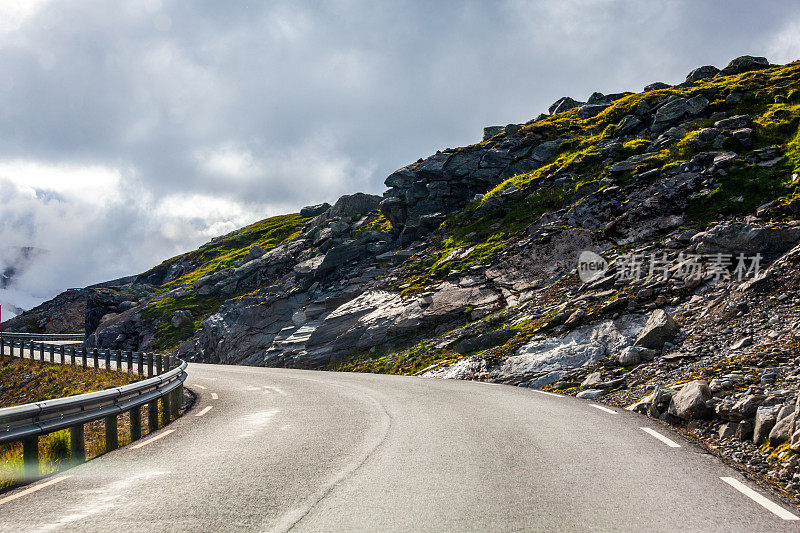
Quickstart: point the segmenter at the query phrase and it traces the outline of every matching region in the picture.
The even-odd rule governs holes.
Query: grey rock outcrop
[[[585,102],[581,102],[566,96],[559,99],[550,106],[548,110],[551,115],[567,111],[574,108],[579,107],[585,104]]]
[[[758,253],[765,254],[772,254],[783,253],[791,249],[800,239],[800,224],[775,224],[767,225],[755,223],[733,222],[727,221],[715,225],[708,230],[697,234],[692,238],[692,242],[696,244],[699,252],[704,253],[737,252],[752,254]]]
[[[671,341],[679,331],[680,327],[676,321],[664,310],[658,309],[653,312],[642,330],[635,341],[635,346],[659,350],[663,347],[664,343]]]
[[[305,217],[312,217],[317,216],[328,210],[331,206],[327,202],[325,203],[308,206],[303,207],[300,211],[300,216]]]
[[[704,419],[710,418],[713,414],[713,410],[705,403],[712,398],[712,394],[707,382],[700,380],[695,380],[684,385],[678,393],[673,396],[670,402],[668,413],[673,416],[683,420]]]
[[[719,69],[711,65],[705,65],[692,70],[687,76],[685,81],[690,82],[701,80],[710,79],[717,75],[720,71]]]
[[[522,384],[532,387],[539,387],[560,380],[566,371],[594,363],[609,354],[631,345],[636,332],[642,327],[639,317],[632,316],[581,327],[565,335],[536,340],[521,347],[514,356],[509,357],[498,367],[492,371],[492,377],[498,381]]]
[[[721,70],[719,74],[724,76],[729,75],[736,74],[753,70],[758,70],[770,67],[769,62],[766,57],[744,55],[733,59],[725,68]]]

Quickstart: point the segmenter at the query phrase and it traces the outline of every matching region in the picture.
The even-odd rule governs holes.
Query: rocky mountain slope
[[[796,424],[800,328],[800,178],[800,64],[770,65],[765,58],[743,56],[721,70],[709,65],[694,70],[678,85],[656,82],[637,93],[593,94],[584,102],[564,96],[542,115],[523,124],[486,128],[483,141],[471,146],[442,150],[390,174],[383,197],[358,193],[290,215],[267,219],[222,237],[121,284],[87,290],[85,317],[86,345],[143,350],[170,350],[192,361],[417,374],[434,377],[483,380],[548,389],[629,407],[682,428],[717,452],[790,494],[800,493],[800,425]]]

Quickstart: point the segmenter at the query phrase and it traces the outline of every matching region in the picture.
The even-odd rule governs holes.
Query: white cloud
[[[57,198],[78,200],[82,203],[100,205],[121,199],[120,188],[122,174],[119,170],[98,165],[52,164],[26,160],[0,161],[0,180],[15,185],[18,190],[23,191],[32,196],[42,195]]]
[[[198,150],[195,155],[198,165],[198,170],[218,178],[238,180],[248,180],[258,176],[264,171],[254,159],[253,155],[249,150],[236,147],[234,144],[228,143],[211,150]]]
[[[774,63],[786,63],[800,59],[800,22],[795,20],[790,22],[770,40],[768,46],[769,60]]]
[[[0,36],[18,30],[28,20],[39,12],[53,0],[0,0]]]

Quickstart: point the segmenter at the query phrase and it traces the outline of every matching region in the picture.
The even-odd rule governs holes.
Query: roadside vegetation
[[[101,390],[128,384],[139,380],[135,374],[47,363],[8,357],[0,357],[0,408],[10,407],[18,405]],[[39,437],[40,474],[45,475],[60,471],[70,466],[70,434],[68,429]],[[0,491],[15,486],[23,479],[22,443],[0,444]],[[105,453],[105,438],[103,421],[99,421],[85,425],[86,455],[87,460]],[[130,425],[128,417],[122,416],[118,421],[119,441],[121,446],[130,443]],[[147,420],[148,409],[145,405],[142,410],[143,420]],[[143,424],[143,433],[147,431],[147,424]]]

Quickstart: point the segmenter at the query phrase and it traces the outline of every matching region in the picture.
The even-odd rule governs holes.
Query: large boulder
[[[664,131],[670,126],[680,121],[688,115],[691,116],[697,115],[704,111],[709,105],[709,101],[700,94],[692,98],[675,97],[663,104],[655,113],[651,127],[652,131],[657,132]]]
[[[650,91],[666,89],[671,87],[672,86],[668,84],[663,82],[653,82],[653,83],[646,85],[643,90],[645,92],[650,92]]]
[[[757,408],[755,415],[753,441],[756,445],[760,445],[769,436],[777,421],[778,412],[781,406],[762,406]]]
[[[351,218],[360,217],[378,209],[380,203],[382,199],[381,196],[366,194],[361,192],[350,195],[345,195],[339,198],[329,212],[330,218],[337,217],[344,217]]]
[[[551,115],[569,110],[581,106],[585,103],[573,99],[570,97],[566,96],[559,99],[550,106],[548,110]]]
[[[708,419],[713,415],[713,410],[705,403],[712,397],[712,393],[706,381],[700,380],[695,380],[684,385],[682,389],[672,397],[668,410],[668,414],[683,420]]]
[[[483,142],[501,133],[505,132],[505,126],[488,126],[484,127],[483,134]]]
[[[639,334],[634,344],[640,347],[660,350],[664,345],[665,342],[671,342],[680,329],[679,325],[664,309],[659,309],[654,311]]]
[[[714,127],[719,130],[736,130],[750,126],[752,123],[752,117],[749,115],[737,115],[719,120],[714,123]]]
[[[300,211],[300,217],[311,217],[319,215],[326,211],[331,207],[329,203],[325,202],[325,203],[308,206],[303,207]]]
[[[790,408],[788,413],[785,414],[783,409],[779,412],[778,419],[776,423],[769,433],[768,437],[771,445],[773,446],[777,446],[786,442],[790,439],[792,431],[796,424],[796,414],[794,410]]]
[[[770,66],[769,62],[766,57],[744,55],[734,59],[723,69],[719,73],[721,76],[730,75],[753,70],[757,70],[766,68]]]
[[[719,69],[711,65],[706,65],[697,68],[693,70],[688,74],[686,78],[686,82],[690,82],[712,78],[720,72]]]
[[[783,253],[791,249],[800,239],[800,224],[779,224],[765,225],[753,223],[735,222],[722,222],[703,232],[697,234],[692,238],[692,242],[697,245],[698,253],[706,253],[735,252],[751,254],[759,253],[764,254],[772,254]]]

